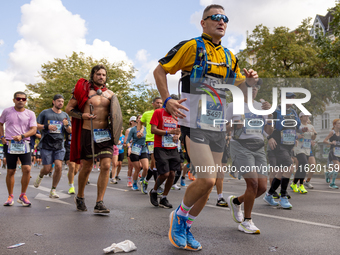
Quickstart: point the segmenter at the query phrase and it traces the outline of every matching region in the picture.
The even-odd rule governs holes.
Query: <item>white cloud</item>
[[[136,59],[140,62],[146,62],[149,55],[145,49],[142,49],[138,51],[136,55]]]
[[[3,44],[4,46],[4,40],[0,39],[0,48]]]
[[[118,62],[123,61],[131,66],[133,63],[127,56],[125,52],[120,50],[113,46],[107,41],[102,41],[96,38],[92,44],[87,44],[85,37],[87,30],[84,20],[78,14],[73,14],[65,8],[60,0],[33,0],[28,4],[21,6],[21,22],[18,27],[18,32],[22,38],[15,43],[13,52],[9,53],[9,68],[1,73],[2,86],[9,88],[1,92],[4,98],[12,98],[13,93],[18,90],[25,90],[24,84],[33,83],[38,81],[38,72],[41,68],[41,64],[54,60],[54,58],[63,58],[71,55],[73,51],[78,52],[82,51],[87,56],[91,56],[96,59],[106,58],[111,62]],[[0,100],[0,109],[8,107],[12,103],[9,101]]]

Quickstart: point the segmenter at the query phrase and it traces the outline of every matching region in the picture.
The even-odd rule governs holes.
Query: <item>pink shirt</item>
[[[3,110],[1,117],[0,115],[0,123],[5,124],[5,139],[8,140],[13,140],[12,136],[15,136],[23,134],[29,131],[31,127],[37,126],[36,117],[33,111],[25,109],[23,112],[20,112],[16,111],[14,107],[10,107]],[[27,137],[23,140],[25,140],[29,141],[31,137]]]

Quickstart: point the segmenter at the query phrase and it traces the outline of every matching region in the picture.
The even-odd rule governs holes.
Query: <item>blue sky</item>
[[[122,60],[132,65],[137,69],[135,82],[143,82],[154,83],[152,72],[157,64],[157,60],[162,57],[175,45],[181,41],[195,37],[201,34],[199,23],[204,7],[212,3],[217,3],[223,5],[226,13],[230,20],[225,37],[222,40],[222,44],[236,53],[245,46],[246,31],[251,32],[254,27],[261,23],[271,28],[279,26],[286,26],[293,29],[301,23],[302,19],[309,17],[314,18],[316,14],[326,15],[327,9],[336,5],[334,0],[319,1],[315,0],[259,0],[255,1],[247,0],[240,1],[220,0],[177,0],[167,1],[146,0],[142,1],[134,0],[99,0],[95,1],[83,0],[17,0],[1,2],[0,17],[0,77],[3,100],[0,101],[0,112],[5,108],[12,105],[12,95],[16,91],[25,89],[25,84],[39,81],[38,72],[42,64],[57,57],[64,57],[75,51],[81,51],[96,58],[106,57],[113,62]],[[169,77],[169,88],[175,92],[179,74]]]

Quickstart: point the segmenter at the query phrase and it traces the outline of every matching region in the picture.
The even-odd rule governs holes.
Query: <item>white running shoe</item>
[[[172,185],[172,188],[170,189],[178,190],[182,189],[176,184]]]
[[[309,189],[313,189],[314,188],[312,184],[311,183],[306,181],[304,184],[305,187]]]
[[[252,221],[253,220],[247,220],[243,221],[243,222],[239,224],[238,228],[239,230],[249,234],[260,234],[260,230],[256,227]]]
[[[34,187],[37,188],[39,187],[43,178],[41,178],[39,174],[38,175],[34,183]]]
[[[57,194],[55,189],[51,189],[49,197],[52,198],[59,198],[59,195]]]
[[[244,218],[243,213],[241,210],[241,205],[237,205],[233,203],[233,199],[237,197],[232,195],[230,196],[229,196],[227,201],[228,201],[229,206],[231,214],[233,219],[236,223],[240,223],[242,222]]]

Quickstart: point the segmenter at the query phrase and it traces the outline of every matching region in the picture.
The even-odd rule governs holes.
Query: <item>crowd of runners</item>
[[[51,99],[53,107],[43,111],[36,117],[35,113],[26,109],[27,95],[23,92],[15,92],[13,100],[14,106],[6,108],[0,116],[0,163],[7,169],[6,182],[9,196],[3,206],[12,206],[14,202],[14,176],[18,167],[22,170],[21,189],[17,202],[25,206],[32,206],[26,193],[31,177],[37,189],[48,174],[52,178],[50,198],[58,199],[57,187],[62,175],[63,161],[68,165],[68,194],[74,194],[74,200],[78,211],[87,211],[84,192],[91,171],[99,171],[97,186],[97,197],[94,208],[94,213],[111,213],[104,203],[106,187],[126,180],[126,185],[133,190],[147,194],[151,205],[168,209],[174,207],[169,201],[169,192],[187,186],[182,202],[170,214],[169,240],[175,247],[190,250],[199,250],[203,247],[192,235],[191,226],[205,205],[215,185],[218,197],[215,206],[228,207],[241,232],[257,234],[261,232],[253,223],[251,214],[255,199],[264,194],[263,201],[272,206],[280,206],[285,209],[292,209],[287,190],[289,186],[293,192],[305,194],[313,187],[311,180],[316,163],[312,150],[318,135],[307,115],[302,112],[298,113],[291,104],[287,104],[285,115],[279,105],[272,114],[264,115],[253,114],[252,109],[267,110],[271,108],[271,104],[263,100],[255,101],[261,83],[256,71],[243,69],[244,76],[239,68],[237,58],[227,49],[221,46],[221,38],[225,35],[228,19],[221,5],[210,5],[204,11],[201,23],[203,30],[202,36],[182,42],[172,48],[155,69],[154,76],[160,95],[152,100],[152,110],[129,117],[129,126],[121,129],[118,145],[114,145],[109,125],[110,101],[114,93],[106,87],[106,68],[102,65],[93,66],[89,81],[81,78],[72,91],[73,95],[63,112],[64,96],[58,93]],[[332,129],[323,142],[331,146],[325,172],[326,181],[331,189],[338,189],[335,182],[339,170],[340,152],[340,119],[334,119]],[[246,189],[242,195],[223,198],[223,181],[225,172],[234,178],[243,178],[246,183]],[[166,75],[182,71],[180,97],[169,93]],[[224,83],[235,85],[242,93],[244,101],[227,104]],[[37,176],[31,176],[31,165],[41,168]],[[122,163],[127,160],[127,176],[121,175]],[[234,108],[244,106],[244,114],[234,114]],[[289,99],[294,99],[296,95],[291,92],[284,94]],[[215,119],[226,119],[222,124],[216,124]],[[74,185],[74,178],[78,174],[77,188]]]

